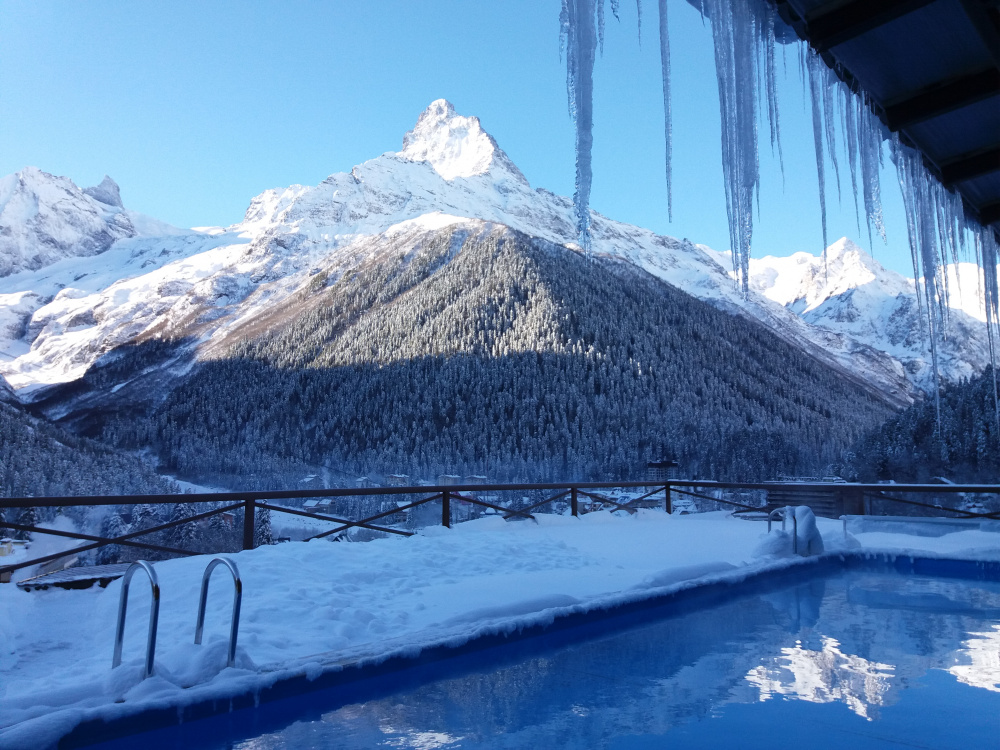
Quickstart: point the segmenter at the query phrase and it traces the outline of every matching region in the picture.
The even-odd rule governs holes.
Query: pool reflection
[[[966,685],[1000,692],[1000,585],[869,573],[848,573],[774,591],[580,640],[509,663],[471,669],[383,697],[338,707],[234,745],[241,748],[304,748],[572,747],[643,746],[640,739],[668,736],[678,728],[720,719],[731,705],[800,701],[813,704],[841,704],[863,723],[879,719],[931,670],[948,672]]]

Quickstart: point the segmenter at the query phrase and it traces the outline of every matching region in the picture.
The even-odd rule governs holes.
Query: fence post
[[[442,526],[450,528],[451,526],[450,499],[451,493],[446,490],[442,492]]]
[[[576,487],[572,487],[570,491],[571,499],[571,512],[573,517],[579,517],[578,494],[578,490]]]
[[[665,510],[668,515],[672,514],[672,503],[671,488],[669,483],[665,485],[664,491],[665,493]]]
[[[243,545],[243,550],[251,550],[254,548],[255,516],[255,501],[252,499],[246,499],[244,503]]]

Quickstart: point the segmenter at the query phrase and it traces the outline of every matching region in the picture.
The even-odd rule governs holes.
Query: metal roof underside
[[[967,213],[1000,232],[1000,0],[770,0],[797,34],[821,54],[828,65],[858,93],[866,93],[875,112],[890,130],[899,133],[902,141],[922,152],[926,166],[944,185],[963,196]]]

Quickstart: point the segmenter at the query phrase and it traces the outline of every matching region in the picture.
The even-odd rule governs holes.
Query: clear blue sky
[[[401,145],[401,137],[431,100],[447,97],[462,114],[477,115],[534,186],[572,196],[574,175],[573,133],[566,106],[565,67],[558,57],[558,0],[353,0],[87,0],[0,0],[0,174],[32,165],[83,184],[96,184],[106,172],[119,181],[125,205],[183,227],[238,222],[252,197],[267,188],[316,182]],[[643,45],[637,44],[635,3],[625,0],[620,25],[609,14],[606,48],[596,70],[593,208],[611,217],[728,251],[728,236],[721,169],[718,101],[710,31],[686,1],[670,4],[674,79],[674,222],[666,216],[656,3],[644,0]],[[760,216],[755,229],[754,256],[822,250],[811,126],[793,53],[781,89],[786,175],[784,184],[762,129]],[[898,186],[892,166],[882,177],[889,246],[876,239],[874,254],[884,265],[911,274]],[[850,187],[845,180],[841,209],[832,182],[828,185],[830,241],[846,235],[867,247],[867,231],[857,229]]]

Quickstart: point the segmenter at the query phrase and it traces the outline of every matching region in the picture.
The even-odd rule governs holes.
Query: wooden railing
[[[390,521],[391,517],[440,500],[442,526],[451,527],[454,501],[460,501],[489,510],[506,518],[533,519],[535,514],[560,502],[560,510],[575,516],[594,508],[632,512],[639,507],[660,507],[671,514],[674,494],[740,509],[736,512],[763,510],[764,506],[753,505],[707,492],[758,490],[787,493],[791,491],[853,494],[864,502],[864,513],[871,513],[874,500],[930,510],[934,515],[1000,520],[1000,511],[980,512],[923,502],[899,495],[1000,494],[1000,485],[927,485],[784,482],[741,483],[688,480],[660,481],[454,485],[147,495],[0,498],[0,510],[9,516],[11,511],[28,507],[51,508],[218,503],[217,507],[187,517],[113,537],[104,537],[6,520],[0,522],[0,535],[6,530],[76,539],[86,544],[9,565],[0,565],[0,575],[112,544],[177,555],[203,554],[197,551],[144,541],[139,538],[225,513],[242,512],[242,549],[254,548],[256,510],[288,514],[334,523],[333,527],[308,538],[312,539],[334,536],[355,528],[408,537],[414,533]],[[369,497],[418,496],[416,500],[355,520],[331,514],[278,505],[278,501]],[[482,498],[483,493],[534,492],[545,496],[523,507],[504,506]],[[608,496],[607,489],[645,490],[641,495],[627,499]]]

